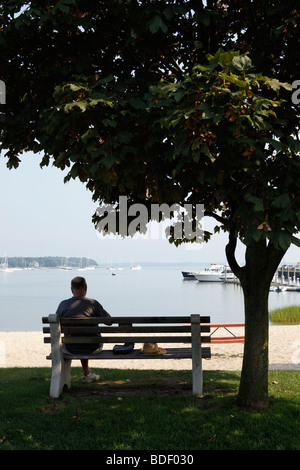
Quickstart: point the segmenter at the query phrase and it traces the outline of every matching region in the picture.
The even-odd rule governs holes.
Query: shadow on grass
[[[72,389],[68,392],[75,396],[86,396],[90,395],[109,396],[125,396],[132,395],[155,396],[161,396],[165,395],[172,396],[193,396],[192,391],[191,375],[189,371],[141,371],[137,374],[133,371],[123,373],[123,378],[120,378],[120,371],[118,371],[119,378],[106,378],[104,381],[101,377],[98,382],[90,384],[88,387],[80,383],[80,379],[72,377]],[[230,376],[227,372],[226,382],[219,381],[213,376],[206,379],[204,386],[204,396],[208,394],[235,394],[237,390],[236,384],[237,382],[237,376],[233,375],[231,383]],[[105,376],[107,371],[103,371]]]
[[[5,436],[0,448],[9,450],[26,449],[61,450],[59,449],[137,450],[204,450],[227,449],[235,450],[272,449],[299,449],[299,373],[272,372],[270,380],[271,403],[269,409],[262,412],[239,409],[236,404],[240,373],[236,372],[204,371],[204,396],[192,395],[191,371],[146,371],[102,369],[100,381],[87,385],[81,383],[81,369],[72,368],[72,389],[56,400],[49,397],[50,373],[49,369],[0,369],[0,436]]]

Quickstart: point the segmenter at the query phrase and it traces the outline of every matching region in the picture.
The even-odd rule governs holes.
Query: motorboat
[[[283,292],[288,290],[287,286],[279,285],[275,286],[271,286],[269,290],[272,291],[279,292]]]
[[[201,282],[222,282],[222,278],[221,280],[220,277],[224,272],[225,266],[223,265],[211,264],[211,266],[210,267],[196,273],[194,275],[197,280]]]
[[[220,276],[220,280],[224,282],[237,282],[237,278],[229,267],[226,266],[223,271],[221,275]]]
[[[195,275],[199,273],[199,271],[182,271],[182,273],[184,280],[196,280]]]

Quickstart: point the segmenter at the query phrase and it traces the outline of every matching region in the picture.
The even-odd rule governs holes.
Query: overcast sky
[[[195,250],[193,244],[176,248],[163,239],[142,238],[119,240],[114,239],[108,240],[99,236],[92,223],[92,215],[96,211],[98,204],[92,202],[91,195],[80,181],[72,181],[66,184],[62,183],[65,173],[55,167],[46,167],[42,169],[38,166],[42,157],[30,153],[22,155],[22,162],[17,170],[8,170],[3,155],[0,159],[0,188],[1,194],[0,217],[1,223],[0,246],[0,261],[5,255],[9,257],[18,256],[34,256],[89,257],[94,259],[100,264],[125,263],[139,263],[147,261],[184,263],[188,266],[190,262],[209,263],[225,263],[225,247],[228,235],[222,234],[215,234],[211,241]],[[300,248],[292,247],[283,261],[294,263],[300,262]],[[243,254],[244,250],[240,247],[237,257],[242,264],[244,258]],[[205,223],[204,227],[207,231],[213,226],[209,218]]]

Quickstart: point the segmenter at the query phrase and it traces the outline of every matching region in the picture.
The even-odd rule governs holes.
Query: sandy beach
[[[45,358],[50,352],[50,345],[43,342],[43,332],[0,332],[0,367],[51,367],[51,362]],[[300,370],[300,325],[295,326],[271,326],[269,338],[269,358],[270,370],[278,369],[285,370]],[[241,370],[244,344],[211,344],[212,357],[208,360],[203,360],[203,370]],[[191,361],[187,359],[177,360],[148,360],[144,361],[138,360],[128,360],[94,361],[93,368],[147,369],[191,369]],[[72,365],[76,366],[80,364],[79,361],[74,361]],[[243,334],[243,331],[234,330],[236,334]],[[113,347],[113,345],[106,345],[103,347],[108,349]],[[137,344],[134,348],[138,348],[142,346]],[[159,346],[166,347],[167,345],[159,344]]]

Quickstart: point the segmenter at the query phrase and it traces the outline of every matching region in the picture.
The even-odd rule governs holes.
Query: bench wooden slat
[[[151,342],[150,340],[156,339],[152,342],[163,342],[168,343],[177,342],[175,337],[169,337],[169,341],[167,341],[163,338],[155,336],[155,338],[147,336],[148,337],[127,337],[129,336],[123,337],[117,336],[113,337],[111,341],[105,340],[105,337],[86,337],[82,338],[78,341],[73,337],[62,337],[62,343],[74,344],[80,342],[89,343],[116,343],[116,344],[128,342],[139,343]],[[190,343],[192,338],[183,336],[180,339],[180,343]],[[209,343],[214,342],[208,337],[202,337],[201,342],[204,343]],[[44,344],[51,344],[51,340],[50,336],[44,336]],[[164,341],[160,340],[163,339]]]
[[[111,350],[104,350],[92,356],[96,359],[109,360],[124,360],[133,359],[131,360],[140,359],[190,359],[192,356],[192,348],[186,347],[188,348],[165,348],[166,353],[161,355],[146,355],[141,353],[141,350],[135,350],[132,352],[125,355],[120,354],[116,354]],[[90,359],[92,355],[80,354],[70,354],[64,351],[63,355],[65,359]],[[211,351],[209,347],[202,347],[202,358],[208,359],[211,358]],[[51,354],[45,358],[51,360]]]
[[[143,332],[152,333],[156,332],[165,333],[167,332],[172,333],[180,332],[185,333],[190,333],[191,329],[191,326],[179,327],[175,326],[175,327],[170,326],[164,327],[165,326],[157,327],[128,327],[130,328],[122,327],[86,327],[88,328],[80,327],[76,327],[62,326],[62,332],[67,334],[76,333],[82,333],[80,334],[89,333],[99,333],[103,334],[108,333],[116,333],[120,332],[129,333],[134,333]],[[210,333],[210,325],[201,325],[201,333]],[[50,327],[43,327],[43,334],[50,334]]]
[[[61,331],[66,334],[74,334],[78,335],[93,334],[104,333],[102,334],[123,333],[180,333],[191,333],[191,326],[124,326],[116,327],[112,326],[106,327],[96,327],[68,326],[62,326]],[[209,326],[201,326],[201,332],[209,333],[210,331]]]
[[[131,317],[112,317],[109,319],[106,317],[84,318],[80,319],[62,317],[60,320],[62,325],[73,324],[80,324],[82,321],[86,324],[97,324],[102,323],[106,324],[110,322],[121,324],[129,324],[127,323],[135,324],[142,323],[140,324],[152,323],[150,324],[159,323],[189,323],[192,317],[188,316],[169,317],[167,316],[161,317],[157,316],[151,317]],[[200,316],[200,323],[210,323],[210,316]],[[43,323],[49,323],[49,317],[43,317],[42,320]]]
[[[111,336],[107,337],[103,336],[99,337],[95,336],[86,336],[66,337],[65,335],[62,339],[62,343],[69,344],[75,344],[84,343],[88,344],[95,343],[123,343],[127,342],[138,343],[178,343],[191,342],[191,336],[152,336]],[[200,342],[210,343],[210,337],[202,337]]]

